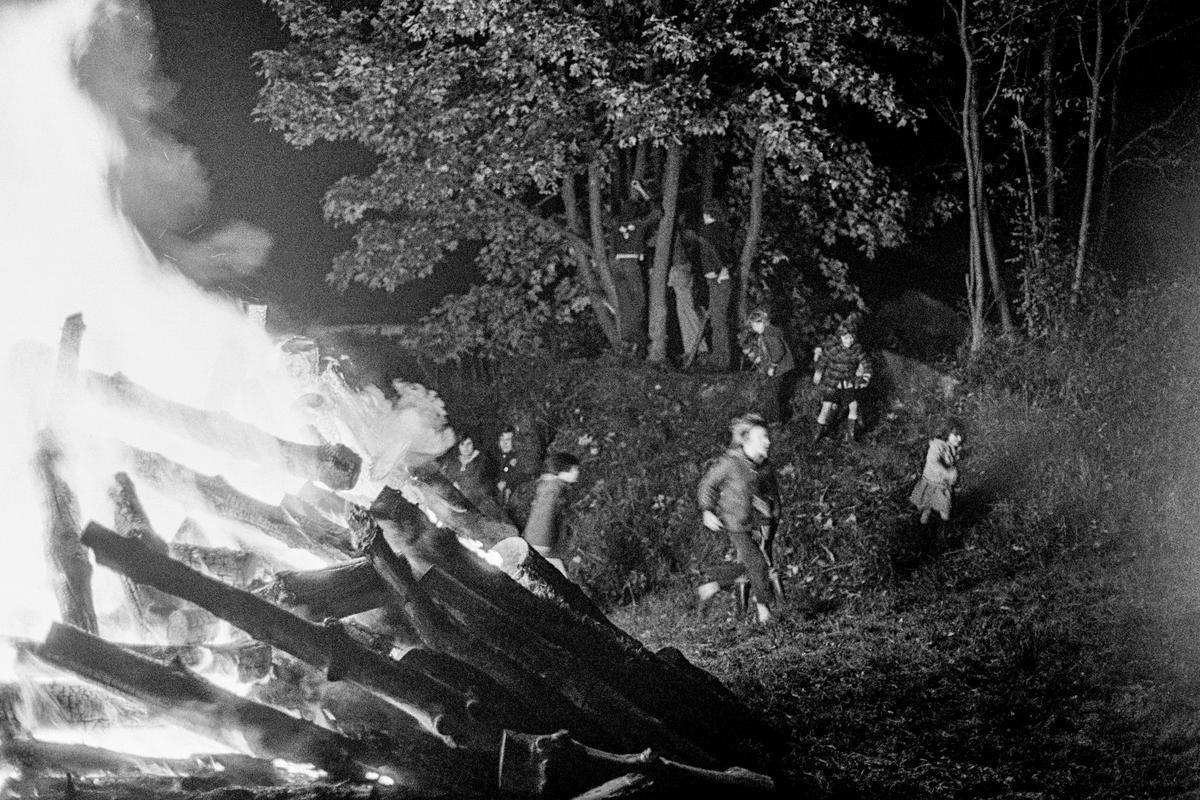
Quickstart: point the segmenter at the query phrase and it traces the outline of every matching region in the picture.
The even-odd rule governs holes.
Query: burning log
[[[280,506],[305,533],[316,541],[338,543],[339,549],[343,549],[343,543],[350,542],[350,531],[344,526],[331,521],[323,515],[318,508],[295,495],[285,495]]]
[[[188,668],[199,671],[215,671],[237,675],[240,682],[245,683],[261,679],[271,671],[272,647],[252,640],[240,643],[181,645],[154,645],[121,643],[116,646],[161,662],[177,662]]]
[[[69,394],[73,393],[77,378],[82,337],[85,329],[82,313],[77,313],[66,317],[61,334],[56,367],[55,382],[56,388],[60,394]]]
[[[362,458],[343,444],[307,445],[280,439],[226,413],[197,409],[161,397],[133,382],[120,373],[111,376],[89,371],[84,373],[84,383],[92,395],[111,405],[138,413],[139,420],[149,418],[171,431],[187,436],[203,444],[216,447],[234,456],[280,466],[293,475],[320,481],[333,489],[349,489],[357,483],[362,464]]]
[[[47,522],[44,533],[45,551],[49,574],[63,621],[94,633],[98,628],[91,587],[92,566],[86,552],[80,544],[79,509],[77,498],[58,472],[62,454],[52,432],[43,429],[39,434],[38,448],[35,457],[35,466],[43,488]]]
[[[511,523],[489,517],[481,513],[469,499],[450,481],[438,471],[426,469],[410,478],[410,484],[420,495],[419,505],[435,518],[439,523],[462,535],[479,540],[487,547],[507,538],[516,536],[520,533]]]
[[[56,624],[35,653],[40,659],[137,700],[178,725],[236,748],[245,740],[258,756],[312,764],[336,779],[363,779],[367,771],[383,771],[397,775],[410,775],[415,765],[447,767],[447,748],[430,736],[404,742],[403,763],[372,750],[369,746],[264,705],[247,700],[205,681],[178,664],[169,666],[135,654],[76,629]],[[421,770],[423,778],[439,779]]]
[[[393,601],[394,595],[380,579],[368,559],[360,558],[342,562],[318,570],[278,572],[271,583],[254,593],[309,620],[318,621],[327,618],[342,618],[381,607]]]
[[[334,626],[320,626],[292,614],[259,597],[216,581],[92,523],[83,533],[83,542],[93,549],[99,562],[141,583],[152,585],[202,607],[261,641],[274,646],[327,673],[331,679],[344,678],[404,708],[433,733],[475,742],[488,741],[492,747],[498,740],[498,731],[479,731],[469,725],[466,698],[449,691],[439,680],[369,650]]]
[[[632,776],[641,776],[653,784],[656,797],[697,796],[719,796],[749,798],[775,796],[775,784],[771,777],[736,767],[720,771],[701,768],[663,758],[651,750],[630,754],[617,754],[591,748],[572,739],[563,731],[548,735],[533,735],[505,730],[501,754],[499,780],[501,796],[531,798],[561,798],[578,796],[589,788],[617,780],[620,786],[644,787],[644,781],[635,780]],[[584,796],[595,797],[640,796],[609,791],[592,790]]]
[[[247,524],[290,547],[307,550],[333,561],[344,560],[350,548],[350,542],[320,540],[321,531],[305,531],[282,509],[251,497],[239,491],[221,477],[204,475],[158,454],[131,448],[125,448],[137,473],[164,492],[198,504],[219,516]],[[315,541],[309,533],[318,534]]]
[[[51,680],[0,684],[0,730],[9,735],[33,729],[76,727],[138,726],[146,724],[150,718],[145,709],[109,692],[82,683]]]
[[[310,481],[304,484],[298,492],[296,496],[329,517],[337,519],[346,519],[352,509],[352,503],[334,492],[316,485]]]
[[[159,552],[213,577],[240,588],[246,588],[270,578],[271,569],[266,560],[258,554],[249,551],[172,542],[167,550]]]
[[[0,760],[17,767],[26,781],[32,775],[56,773],[66,773],[71,775],[142,776],[148,773],[201,777],[220,777],[225,784],[264,786],[281,783],[281,776],[271,762],[234,753],[196,755],[186,758],[151,758],[83,745],[48,742],[30,738],[8,739],[0,743]]]

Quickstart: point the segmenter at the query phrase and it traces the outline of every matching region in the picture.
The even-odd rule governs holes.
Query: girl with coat
[[[911,492],[910,501],[920,512],[920,522],[923,526],[929,522],[932,512],[936,511],[943,522],[949,521],[951,511],[953,492],[959,473],[957,465],[960,458],[960,449],[963,439],[959,424],[950,421],[930,440],[922,474]]]
[[[822,404],[816,422],[816,429],[813,442],[818,442],[826,435],[834,407],[843,406],[847,408],[847,424],[845,435],[847,441],[854,441],[859,417],[859,402],[861,393],[868,385],[872,377],[870,365],[864,350],[857,340],[856,326],[850,318],[839,326],[837,338],[832,344],[814,349],[815,370],[812,382],[820,387]]]

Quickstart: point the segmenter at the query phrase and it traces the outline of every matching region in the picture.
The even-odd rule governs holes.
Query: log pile
[[[516,535],[511,526],[479,512],[448,483],[427,472],[381,492],[369,508],[355,507],[333,491],[353,485],[361,459],[326,445],[299,446],[265,434],[229,416],[192,409],[151,394],[122,377],[85,373],[82,385],[111,405],[144,407],[172,429],[215,447],[237,438],[236,456],[274,459],[312,483],[276,507],[251,498],[218,476],[203,475],[160,454],[126,448],[130,472],[112,478],[113,531],[93,520],[81,530],[71,492],[59,473],[52,439],[47,438],[39,462],[49,510],[46,556],[68,576],[57,589],[63,618],[43,641],[21,646],[41,663],[85,680],[99,698],[120,697],[120,705],[93,703],[96,708],[137,711],[200,733],[240,755],[213,754],[204,762],[247,784],[267,785],[280,779],[271,759],[312,765],[334,781],[395,785],[407,797],[523,798],[712,796],[761,797],[775,794],[775,782],[757,770],[772,733],[722,684],[672,649],[654,652],[613,624],[589,598]],[[232,518],[288,545],[322,556],[327,567],[294,571],[255,553],[212,547],[188,521],[188,541],[166,541],[155,532],[136,495],[139,480],[213,515]],[[144,761],[96,748],[51,745],[17,724],[0,726],[0,757],[28,772],[135,774]],[[121,645],[100,639],[90,601],[89,555],[121,576],[132,615],[164,645]],[[250,691],[236,694],[205,678],[212,670],[235,675]],[[460,536],[488,543],[503,567],[495,567],[460,543]],[[152,767],[204,777],[192,759]],[[217,619],[237,631],[230,643],[213,642]]]

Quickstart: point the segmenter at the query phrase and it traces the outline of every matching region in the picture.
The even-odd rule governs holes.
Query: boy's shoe
[[[708,582],[696,588],[695,608],[700,615],[706,615],[712,601],[720,591],[720,586],[715,582]]]

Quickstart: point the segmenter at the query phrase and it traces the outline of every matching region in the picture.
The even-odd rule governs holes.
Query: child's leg
[[[835,403],[831,401],[822,401],[821,406],[817,420],[817,425],[827,425],[833,410]]]
[[[931,515],[932,509],[928,507],[922,509],[920,517],[920,524],[924,525],[928,523]]]

